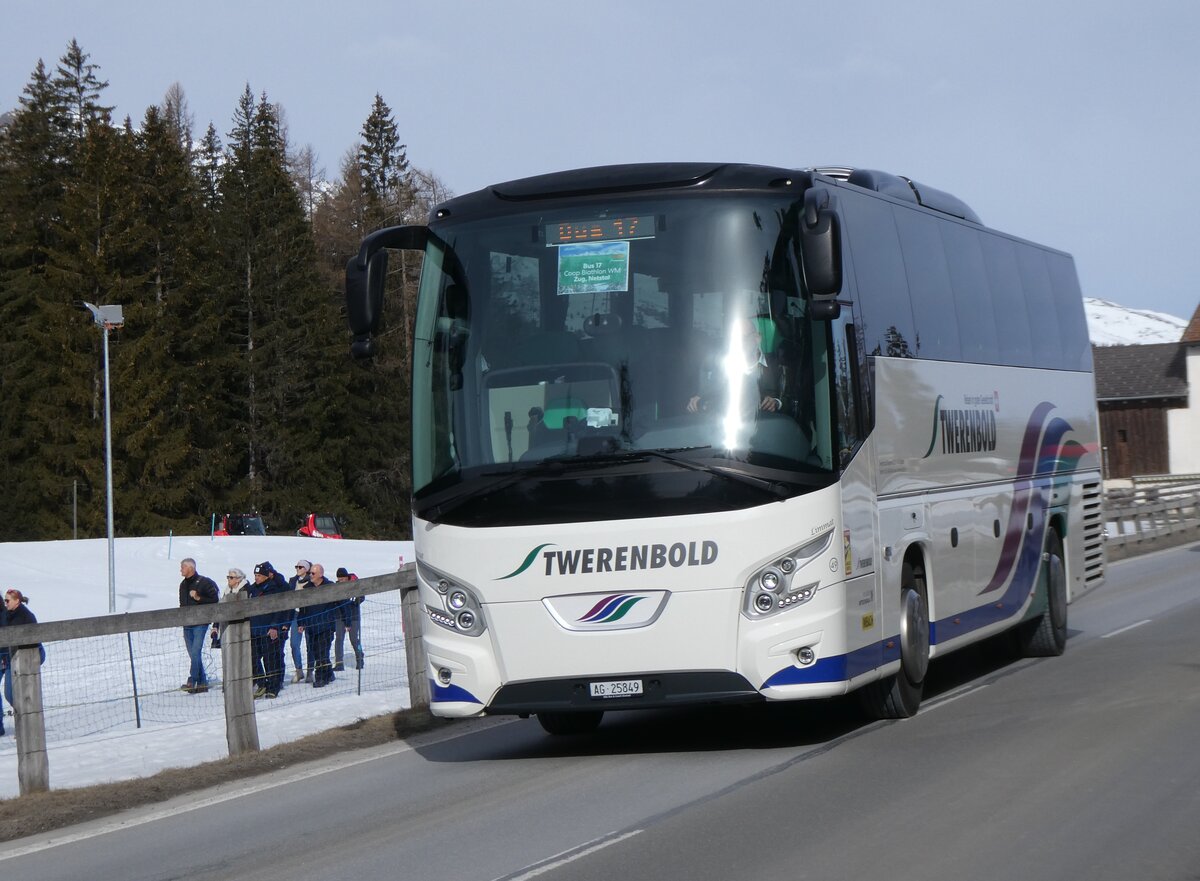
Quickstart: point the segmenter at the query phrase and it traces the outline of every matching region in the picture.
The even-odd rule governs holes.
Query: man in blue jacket
[[[255,698],[276,698],[282,687],[287,624],[292,617],[293,611],[289,609],[252,616],[250,620],[253,661],[252,665],[256,681]],[[268,560],[254,567],[254,584],[249,587],[248,594],[251,598],[282,593],[290,589],[288,584]]]
[[[299,609],[299,615],[314,664],[313,687],[323,687],[335,679],[330,658],[330,651],[335,629],[335,616],[338,602],[324,600],[324,594],[333,583],[324,577],[324,567],[315,562],[311,567],[311,577],[308,586],[304,589],[301,601],[306,604]]]

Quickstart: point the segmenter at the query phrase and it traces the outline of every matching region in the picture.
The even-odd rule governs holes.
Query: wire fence
[[[223,690],[225,683],[222,652],[206,635],[202,656],[209,687],[205,693],[185,690],[191,664],[180,626],[43,643],[46,655],[41,671],[45,734],[47,745],[157,724],[184,724],[222,718],[225,713]],[[334,679],[327,686],[315,689],[308,674],[308,656],[303,634],[292,633],[298,654],[293,655],[292,644],[285,645],[283,686],[275,699],[255,699],[256,715],[303,703],[318,703],[332,698],[408,689],[405,639],[403,635],[401,593],[394,591],[367,596],[359,607],[359,632],[363,664],[359,667],[350,633],[344,632],[339,653],[336,634],[330,654]],[[17,751],[13,737],[0,738],[0,755]],[[299,678],[295,660],[301,661]]]

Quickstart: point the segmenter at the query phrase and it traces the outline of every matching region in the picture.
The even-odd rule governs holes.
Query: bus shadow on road
[[[595,733],[572,736],[550,736],[532,718],[501,729],[502,734],[485,732],[417,748],[425,759],[438,762],[495,761],[549,757],[779,749],[818,746],[880,723],[865,714],[855,694],[820,700],[695,706],[676,708],[616,711],[608,713]],[[924,702],[929,702],[962,688],[1022,669],[1027,663],[1015,656],[1010,642],[1001,635],[932,661],[925,682]]]

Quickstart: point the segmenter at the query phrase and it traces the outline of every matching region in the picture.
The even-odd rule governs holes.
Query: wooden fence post
[[[21,795],[49,791],[49,775],[40,669],[41,659],[38,646],[13,648],[11,652],[14,717],[18,762],[19,791]]]
[[[254,684],[253,680],[250,624],[248,619],[233,620],[227,624],[221,639],[223,690],[228,751],[231,756],[260,750],[260,743],[257,728],[253,696]],[[222,597],[222,602],[233,601],[243,601],[248,598],[241,592]]]
[[[431,699],[429,679],[430,674],[422,636],[422,624],[423,612],[420,601],[418,588],[414,587],[401,589],[402,626],[405,638],[406,663],[409,680],[410,700],[411,708],[427,710]]]

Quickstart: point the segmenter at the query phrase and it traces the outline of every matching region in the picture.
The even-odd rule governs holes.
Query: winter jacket
[[[303,601],[307,603],[299,609],[299,624],[315,630],[330,629],[334,627],[336,611],[340,605],[340,601],[323,602],[312,602],[312,599],[318,599],[325,592],[321,589],[336,583],[324,578],[318,585],[310,580],[302,595]],[[311,598],[310,594],[317,594]]]
[[[264,635],[271,629],[282,629],[290,623],[293,615],[293,609],[284,609],[252,616],[250,620],[252,635]],[[248,596],[252,598],[283,593],[291,589],[289,585],[277,571],[261,584],[253,583],[246,588]]]
[[[220,597],[219,591],[214,581],[206,576],[202,576],[197,572],[181,581],[179,589],[179,607],[185,607],[218,602]],[[194,590],[201,596],[199,600],[193,599],[189,594]]]
[[[36,617],[25,603],[21,603],[10,613],[6,608],[0,609],[0,625],[10,625],[15,626],[38,623]],[[0,669],[7,667],[11,663],[10,646],[3,644],[0,648]],[[45,660],[45,651],[39,642],[35,646],[39,648],[42,660]],[[3,643],[3,631],[0,629],[0,643]]]

